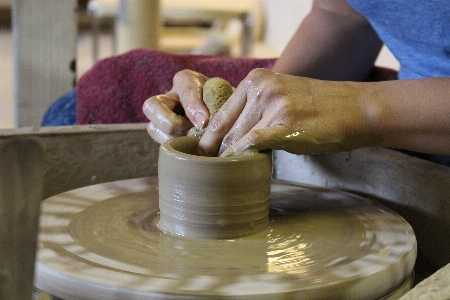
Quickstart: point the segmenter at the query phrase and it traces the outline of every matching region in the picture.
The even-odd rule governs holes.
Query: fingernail
[[[206,121],[206,117],[203,113],[199,112],[198,112],[194,115],[195,125],[196,127],[202,129],[203,129]]]

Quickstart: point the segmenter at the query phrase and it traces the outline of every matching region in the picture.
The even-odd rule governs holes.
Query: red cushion
[[[79,79],[77,86],[77,124],[99,124],[148,122],[142,111],[142,106],[145,100],[154,95],[168,92],[172,86],[172,79],[176,72],[185,69],[190,69],[204,74],[209,77],[221,77],[227,79],[233,86],[237,86],[242,79],[253,69],[258,68],[272,69],[276,59],[265,59],[241,58],[217,56],[179,55],[152,50],[138,49],[127,53],[102,60],[97,63]]]

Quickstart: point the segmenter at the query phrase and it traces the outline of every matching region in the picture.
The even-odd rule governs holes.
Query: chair
[[[182,2],[163,0],[161,4],[161,14],[164,26],[162,28],[159,43],[159,48],[164,51],[180,53],[213,54],[224,55],[247,55],[250,50],[252,35],[260,31],[261,19],[260,0],[254,0],[244,1],[245,5],[243,9],[234,11],[222,11],[223,7],[217,4],[216,8],[204,1]],[[100,22],[105,20],[116,21],[119,14],[120,0],[89,0],[87,9],[91,21],[93,40],[93,57],[95,62],[98,58],[98,48],[100,28]],[[202,9],[202,5],[209,6]],[[116,51],[115,46],[112,47]]]
[[[118,0],[92,0],[88,2],[87,9],[89,17],[91,22],[91,26],[93,39],[93,44],[92,53],[94,62],[98,60],[99,46],[100,24],[100,20],[105,19],[114,20],[117,14],[118,8]],[[115,40],[113,34],[112,47],[115,53]]]

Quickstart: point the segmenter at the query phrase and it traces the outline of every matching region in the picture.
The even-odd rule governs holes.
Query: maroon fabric
[[[99,124],[148,122],[142,111],[142,106],[145,100],[151,96],[168,92],[172,86],[172,79],[176,72],[185,69],[190,69],[202,73],[209,77],[221,77],[227,79],[233,86],[237,86],[242,79],[253,69],[258,68],[272,69],[276,59],[264,59],[242,58],[215,56],[179,55],[159,51],[139,49],[127,53],[102,60],[97,63],[79,79],[77,86],[77,124]]]

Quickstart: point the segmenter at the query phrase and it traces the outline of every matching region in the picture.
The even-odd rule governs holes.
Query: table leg
[[[34,265],[38,228],[38,222],[42,193],[44,173],[44,158],[43,151],[37,142],[27,138],[16,138],[0,145],[0,279],[0,299],[31,299],[33,286]]]

